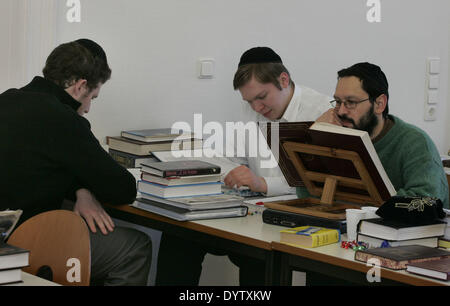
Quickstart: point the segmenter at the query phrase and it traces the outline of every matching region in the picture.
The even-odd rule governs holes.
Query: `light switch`
[[[437,109],[436,111],[436,106],[432,105],[426,105],[425,108],[424,120],[427,121],[432,121],[436,120],[436,115]]]
[[[440,59],[438,58],[432,58],[428,59],[428,70],[429,74],[439,74],[440,72]]]
[[[438,102],[438,90],[429,89],[428,92],[428,101],[427,99],[428,104],[437,104]]]
[[[202,59],[200,60],[199,61],[199,73],[198,77],[201,79],[212,78],[214,75],[214,60],[212,59]]]
[[[428,88],[431,89],[438,89],[439,87],[439,76],[437,75],[429,75],[428,80]]]

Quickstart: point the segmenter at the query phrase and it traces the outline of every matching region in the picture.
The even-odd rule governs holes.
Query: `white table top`
[[[5,286],[62,286],[58,284],[44,279],[43,279],[36,276],[23,271],[22,272],[22,278],[23,282],[19,283],[11,284]]]
[[[250,205],[249,210],[250,215],[244,217],[234,218],[216,219],[192,221],[191,222],[233,234],[242,236],[269,244],[273,241],[280,241],[280,231],[286,228],[285,227],[264,223],[262,220],[262,214],[263,208]]]

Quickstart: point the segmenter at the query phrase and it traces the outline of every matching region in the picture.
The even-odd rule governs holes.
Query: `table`
[[[265,283],[268,285],[278,284],[280,278],[278,253],[272,252],[272,241],[279,240],[279,233],[284,227],[263,223],[262,220],[261,208],[252,207],[248,210],[257,213],[244,217],[220,219],[203,220],[183,222],[178,221],[133,207],[127,205],[117,206],[105,205],[105,209],[111,217],[140,225],[167,232],[211,247],[223,249],[225,252],[248,256],[265,261]]]
[[[280,243],[280,232],[284,227],[263,223],[260,209],[258,213],[245,217],[181,222],[126,205],[118,206],[107,205],[105,209],[112,217],[144,226],[163,231],[210,246],[222,248],[228,252],[249,256],[265,261],[265,284],[270,285],[292,285],[292,270],[322,273],[351,282],[363,285],[399,285],[404,284],[420,286],[450,285],[449,283],[412,274],[405,271],[397,271],[380,268],[381,283],[368,283],[366,274],[372,267],[354,260],[354,251],[341,248],[339,243],[324,246],[316,248],[303,248]],[[340,239],[347,240],[345,233]],[[250,211],[256,210],[251,206]]]
[[[316,248],[305,248],[288,245],[275,241],[271,244],[273,250],[280,253],[280,285],[291,285],[292,281],[292,270],[298,270],[307,272],[310,271],[327,274],[347,281],[363,285],[396,285],[405,284],[419,286],[449,286],[449,282],[441,281],[409,273],[404,270],[396,271],[384,268],[381,268],[380,272],[381,282],[377,282],[369,283],[367,279],[367,272],[374,267],[365,264],[354,260],[354,251],[352,250],[341,248],[339,244],[332,244]],[[340,239],[347,240],[346,233]]]
[[[62,285],[47,280],[34,275],[30,274],[26,272],[22,271],[22,281],[21,283],[17,283],[5,285],[6,286],[60,286]]]

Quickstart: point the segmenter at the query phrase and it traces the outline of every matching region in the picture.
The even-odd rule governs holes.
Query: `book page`
[[[4,211],[0,211],[0,242],[4,241],[9,235],[13,230],[19,219],[22,214],[22,210],[6,210]]]

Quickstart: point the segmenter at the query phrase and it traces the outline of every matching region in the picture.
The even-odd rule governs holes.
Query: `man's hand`
[[[317,122],[324,122],[333,124],[337,125],[342,126],[342,122],[339,118],[335,109],[329,109],[329,110],[322,114],[316,121]]]
[[[94,195],[87,189],[79,189],[76,193],[77,199],[74,208],[74,212],[83,217],[87,223],[89,228],[93,233],[97,232],[95,223],[98,226],[103,234],[106,235],[114,230],[114,223],[110,217],[105,211],[101,205],[96,199]]]
[[[242,186],[247,186],[253,191],[267,193],[267,185],[263,177],[259,177],[254,174],[248,167],[242,165],[230,171],[224,180],[225,185],[229,187],[236,187],[238,188]]]

